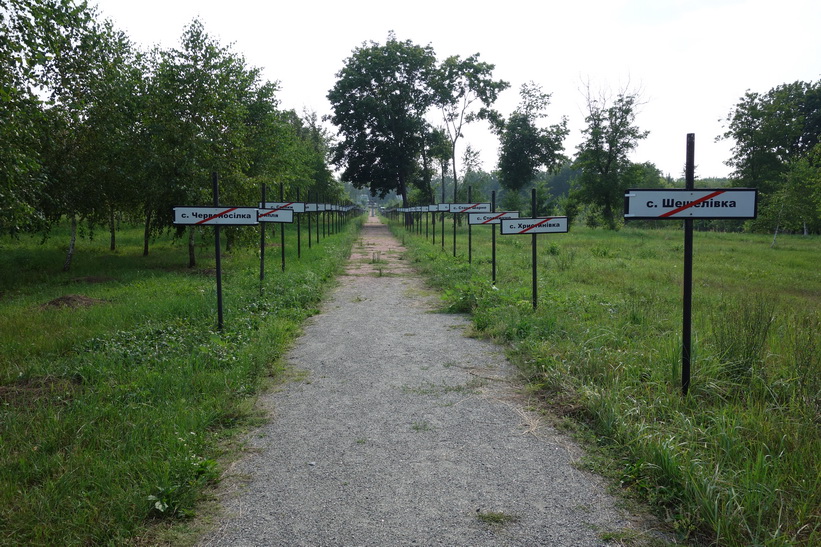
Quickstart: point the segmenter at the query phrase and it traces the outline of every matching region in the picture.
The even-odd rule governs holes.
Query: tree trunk
[[[63,267],[63,271],[67,272],[70,268],[72,261],[75,248],[77,232],[77,217],[73,214],[71,218],[71,231],[69,247]]]
[[[146,216],[144,230],[144,243],[143,256],[148,256],[149,252],[150,227],[152,215],[152,211],[150,208],[146,208]]]
[[[189,229],[189,237],[188,242],[189,260],[188,267],[193,269],[196,265],[195,250],[195,227],[191,226]]]
[[[109,214],[109,219],[110,241],[110,250],[112,251],[116,250],[116,233],[115,216],[114,207],[110,205]]]

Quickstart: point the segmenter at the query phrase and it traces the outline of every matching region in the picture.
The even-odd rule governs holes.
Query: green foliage
[[[403,204],[407,205],[407,185],[417,167],[417,160],[423,148],[427,125],[424,115],[435,99],[430,84],[436,61],[432,47],[415,45],[410,41],[401,42],[391,33],[384,45],[373,42],[356,49],[337,75],[337,81],[328,94],[334,114],[329,118],[343,135],[334,150],[334,163],[343,167],[342,179],[358,185],[369,185],[372,193],[384,197],[388,192],[395,191],[403,197]]]
[[[581,170],[576,193],[578,199],[596,208],[607,228],[614,229],[618,226],[617,215],[621,212],[624,192],[635,177],[635,173],[631,173],[632,165],[628,158],[629,154],[649,132],[640,130],[635,124],[639,95],[626,91],[620,92],[612,102],[605,97],[594,98],[588,88],[586,126],[583,131],[584,139],[578,146],[575,167]]]
[[[755,225],[760,229],[802,231],[806,229],[818,234],[821,229],[819,207],[819,136],[821,132],[821,82],[796,82],[779,85],[764,93],[747,91],[726,118],[726,131],[721,138],[734,140],[732,155],[727,164],[734,168],[733,176],[735,185],[758,188],[761,193],[760,214],[763,220]]]
[[[64,267],[71,266],[76,238],[100,225],[108,225],[112,249],[116,247],[116,223],[125,219],[144,222],[144,253],[148,253],[149,241],[172,227],[172,207],[181,204],[208,204],[211,200],[211,172],[219,173],[223,202],[239,204],[257,202],[261,184],[282,183],[292,198],[298,188],[306,197],[309,190],[330,200],[341,196],[326,161],[328,136],[318,123],[316,115],[279,111],[275,95],[279,85],[261,80],[259,69],[248,67],[243,57],[210,37],[198,19],[184,28],[178,48],[142,52],[86,3],[73,0],[1,0],[0,14],[0,106],[4,114],[0,119],[0,233],[43,232],[66,217],[75,222]]]
[[[537,128],[537,120],[546,116],[545,110],[549,104],[550,95],[543,92],[538,85],[532,83],[523,85],[520,91],[521,101],[517,108],[506,121],[501,122],[497,130],[501,145],[498,165],[501,184],[508,190],[519,191],[530,184],[541,167],[551,171],[567,159],[562,154],[564,140],[568,133],[566,118],[548,128]]]

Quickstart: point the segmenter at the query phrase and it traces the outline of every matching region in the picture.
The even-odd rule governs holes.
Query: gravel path
[[[201,541],[201,546],[350,546],[433,545],[464,546],[605,545],[601,533],[632,528],[631,519],[616,508],[601,479],[572,466],[581,451],[528,410],[515,373],[497,346],[463,335],[468,323],[460,316],[433,312],[438,300],[401,259],[401,246],[373,217],[366,224],[345,275],[320,314],[310,320],[303,335],[287,357],[295,378],[260,401],[271,414],[270,422],[247,437],[249,453],[231,468],[223,496],[224,516],[217,529]]]

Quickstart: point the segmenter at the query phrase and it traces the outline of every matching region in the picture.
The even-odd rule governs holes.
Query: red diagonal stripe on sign
[[[493,221],[494,220],[499,219],[505,215],[509,213],[507,212],[503,212],[499,214],[486,220],[487,221],[482,222],[482,224],[486,224]]]
[[[195,223],[197,225],[204,224],[212,220],[220,217],[237,209],[238,209],[238,207],[235,207],[228,209],[210,217],[204,219]]]
[[[718,190],[683,206],[668,212],[661,215],[660,214],[660,218],[667,217],[674,215],[680,212],[712,198],[725,192],[727,190]]]
[[[476,204],[471,205],[462,210],[461,212],[465,212],[480,205],[480,203],[476,203]]]
[[[284,209],[294,204],[296,202],[290,202],[272,210],[265,213],[258,215],[261,216],[266,216]]]
[[[545,223],[557,217],[551,217],[549,218],[543,219],[543,220],[519,232],[520,234],[528,232],[528,231]]]

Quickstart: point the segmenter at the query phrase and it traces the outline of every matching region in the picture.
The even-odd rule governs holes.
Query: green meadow
[[[187,242],[164,237],[152,243],[149,256],[142,256],[141,228],[124,228],[119,232],[117,251],[109,251],[106,234],[80,240],[71,272],[61,272],[68,234],[61,228],[43,243],[41,238],[0,239],[0,504],[0,545],[120,545],[144,536],[151,523],[175,521],[193,516],[204,491],[219,477],[226,439],[254,418],[254,396],[281,367],[280,358],[299,331],[302,320],[313,314],[348,254],[358,231],[359,219],[317,242],[314,235],[310,249],[303,224],[301,258],[297,258],[296,228],[286,227],[286,269],[281,271],[280,234],[267,236],[265,280],[260,282],[259,244],[226,249],[223,229],[222,277],[225,328],[218,330],[213,229],[204,229],[198,234],[197,267],[188,269]]]
[[[447,220],[444,250],[438,230],[436,242],[394,223],[393,230],[410,248],[410,259],[444,295],[444,306],[450,311],[471,313],[476,332],[507,345],[509,354],[526,375],[540,403],[558,417],[557,424],[569,427],[590,441],[589,466],[610,475],[621,490],[648,501],[684,540],[725,545],[821,545],[821,238],[780,234],[774,247],[772,235],[702,232],[694,234],[692,383],[688,397],[681,394],[681,364],[683,233],[680,223],[671,222],[657,228],[626,227],[616,232],[572,226],[570,233],[537,235],[537,310],[532,307],[531,236],[497,235],[497,280],[491,285],[491,227],[473,227],[469,263],[467,226],[459,228],[454,258],[452,223]]]

